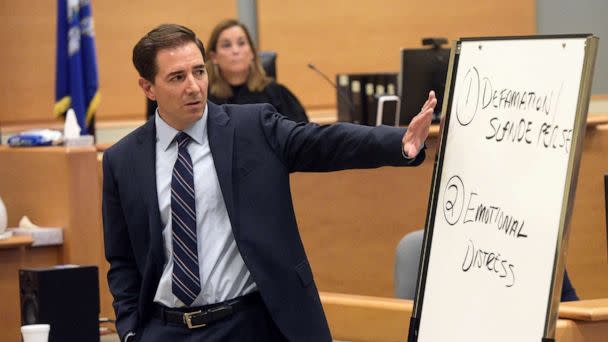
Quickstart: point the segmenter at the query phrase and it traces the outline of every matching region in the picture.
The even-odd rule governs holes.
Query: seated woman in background
[[[284,86],[275,82],[272,78],[267,77],[259,61],[256,49],[252,42],[249,32],[243,24],[236,20],[228,19],[219,23],[213,30],[207,46],[208,50],[206,59],[209,78],[209,100],[217,104],[235,104],[270,103],[282,114],[295,122],[309,122],[304,109],[296,97]]]
[[[573,301],[578,301],[579,299],[574,287],[573,287],[568,275],[567,271],[565,269],[564,273],[564,277],[562,286],[561,299],[562,302]]]

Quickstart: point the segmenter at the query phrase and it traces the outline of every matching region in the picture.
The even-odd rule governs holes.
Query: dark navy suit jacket
[[[412,162],[403,158],[401,142],[405,129],[382,126],[370,127],[348,124],[321,126],[314,124],[298,124],[285,118],[268,105],[218,105],[208,102],[208,138],[219,181],[237,246],[258,288],[268,310],[281,332],[291,341],[330,341],[331,337],[313,277],[297,227],[290,191],[289,173],[299,171],[329,171],[356,168],[371,168],[389,165],[403,166],[420,164],[424,158],[424,150]],[[153,117],[145,124],[108,149],[103,155],[103,214],[106,259],[110,262],[108,281],[113,295],[117,329],[121,338],[129,331],[137,331],[149,318],[154,297],[165,262],[161,232],[162,228],[158,205],[156,183],[155,150],[156,131]]]

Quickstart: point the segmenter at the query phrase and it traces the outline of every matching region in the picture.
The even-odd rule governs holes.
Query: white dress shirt
[[[218,179],[207,136],[207,126],[208,108],[205,107],[203,117],[191,126],[184,130],[192,139],[188,146],[193,165],[196,207],[197,243],[201,287],[201,291],[191,306],[199,306],[223,301],[256,291],[257,287],[241,256],[236,244]],[[178,148],[174,138],[179,132],[167,124],[160,116],[158,110],[155,117],[156,131],[156,178],[158,201],[163,229],[162,231],[166,263],[153,301],[169,307],[182,307],[186,306],[172,292],[172,271],[173,267],[172,252],[171,195],[171,180],[173,169],[178,153]]]

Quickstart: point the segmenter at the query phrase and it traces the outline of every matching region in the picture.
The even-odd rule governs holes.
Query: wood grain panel
[[[408,335],[408,331],[413,305],[412,300],[407,300],[326,292],[321,292],[320,297],[333,338],[341,340],[364,342],[384,342],[405,341]],[[566,342],[604,341],[608,335],[608,320],[601,320],[589,322],[567,319],[560,315],[560,319],[556,320],[555,341]],[[588,303],[587,307],[591,310],[595,308],[604,309],[601,305]]]
[[[461,37],[507,35],[527,35],[536,33],[535,0],[493,1],[456,0],[452,1],[389,0],[333,1],[315,0],[303,1],[258,0],[260,48],[278,51],[278,80],[287,85],[297,95],[307,108],[324,107],[335,107],[335,90],[306,67],[311,62],[334,79],[337,73],[362,72],[399,71],[400,48],[421,48],[421,37],[446,37],[451,41]]]
[[[403,47],[419,47],[420,37],[441,36],[451,39],[463,36],[532,34],[535,29],[535,9],[533,0],[517,0],[509,2],[477,2],[470,0],[460,0],[451,2],[410,0],[359,1],[354,3],[343,0],[328,2],[317,0],[302,2],[285,2],[274,0],[259,0],[258,5],[261,48],[278,51],[279,80],[289,86],[309,109],[334,105],[335,90],[305,67],[311,62],[333,77],[338,72],[365,72],[398,70],[399,49]],[[236,3],[232,1],[213,2],[188,0],[175,3],[158,0],[142,1],[103,0],[93,2],[102,101],[98,113],[98,120],[143,117],[145,101],[137,85],[137,75],[131,64],[131,49],[138,39],[151,28],[163,22],[179,22],[192,28],[206,41],[213,26],[221,19],[236,16]],[[0,62],[3,77],[0,81],[0,120],[3,124],[40,123],[45,125],[53,121],[56,15],[55,2],[42,1],[33,6],[28,2],[3,1],[0,5],[0,39],[3,43]]]
[[[561,303],[559,309],[559,317],[584,321],[608,321],[608,298],[600,298],[602,299],[585,300]]]
[[[102,100],[98,113],[98,119],[132,118],[143,119],[145,111],[145,99],[137,84],[137,74],[131,62],[132,48],[141,36],[157,25],[170,22],[180,23],[193,29],[205,41],[213,26],[223,18],[236,16],[236,1],[219,1],[215,2],[191,0],[175,2],[156,0],[136,0],[130,1],[104,0],[93,2],[100,85]],[[3,46],[0,55],[0,70],[3,76],[0,80],[0,123],[7,124],[54,121],[52,111],[54,103],[56,22],[56,1],[40,1],[35,4],[25,1],[2,1],[0,5],[0,40]]]
[[[99,67],[104,96],[99,114],[102,119],[128,117],[137,119],[145,117],[145,98],[137,83],[138,76],[131,62],[132,48],[145,33],[161,23],[177,23],[187,26],[197,33],[205,43],[213,27],[222,19],[236,16],[236,1],[199,1],[193,0],[174,2],[169,2],[161,0],[145,1],[103,1],[95,2],[95,11],[97,42],[97,46],[99,53]]]
[[[34,223],[43,226],[63,227],[64,245],[53,248],[51,256],[38,254],[46,248],[30,248],[2,251],[6,255],[11,254],[9,261],[14,259],[7,267],[14,269],[21,267],[49,266],[64,263],[99,266],[101,315],[112,317],[111,299],[106,279],[107,265],[103,259],[103,242],[101,222],[101,190],[99,183],[97,152],[93,147],[75,148],[53,147],[27,148],[8,148],[0,145],[0,192],[7,208],[9,226],[16,226],[23,215],[27,215]],[[9,273],[0,272],[0,298],[12,298],[10,293],[18,292],[18,280],[16,271]],[[19,305],[10,305],[6,307],[9,317],[5,320],[0,320],[0,334],[4,331],[12,331],[20,325],[14,318],[19,314]],[[14,338],[6,341],[18,340]]]
[[[405,234],[424,227],[429,191],[432,179],[433,163],[437,141],[433,136],[429,141],[429,153],[424,163],[417,168],[383,168],[372,170],[356,170],[328,173],[296,173],[291,176],[294,204],[301,233],[319,290],[324,291],[386,297],[394,297],[393,280],[396,245]],[[574,286],[582,299],[608,298],[608,278],[607,245],[604,208],[603,175],[608,172],[608,159],[604,156],[608,148],[608,129],[603,126],[588,127],[585,140],[571,224],[570,238],[567,253],[567,268]]]
[[[26,122],[52,118],[54,95],[56,1],[38,1],[34,7],[31,2],[23,1],[2,1],[0,5],[0,40],[2,47],[0,54],[0,69],[2,76],[0,80],[0,123],[4,124],[12,122]]]
[[[573,210],[567,260],[568,272],[574,286],[581,297],[585,299],[602,298],[608,297],[608,260],[604,195],[604,174],[608,173],[608,159],[605,154],[608,149],[608,127],[604,125],[593,128],[588,127],[584,143]]]
[[[296,173],[291,175],[292,192],[298,223],[304,244],[319,290],[324,291],[386,297],[394,297],[393,277],[396,246],[402,237],[409,232],[424,228],[427,204],[432,178],[435,138],[430,141],[430,154],[421,166],[412,168],[395,168],[387,167],[369,170],[354,170],[326,173]]]

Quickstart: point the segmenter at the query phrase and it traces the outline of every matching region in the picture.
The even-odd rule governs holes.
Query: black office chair
[[[277,53],[273,51],[258,51],[258,57],[267,76],[272,78],[276,80],[277,76],[276,65]]]
[[[258,51],[258,57],[267,76],[272,78],[276,80],[277,76],[276,65],[277,53],[273,51]],[[156,108],[157,106],[156,101],[153,101],[146,98],[146,119],[149,119],[150,117],[155,115]]]

